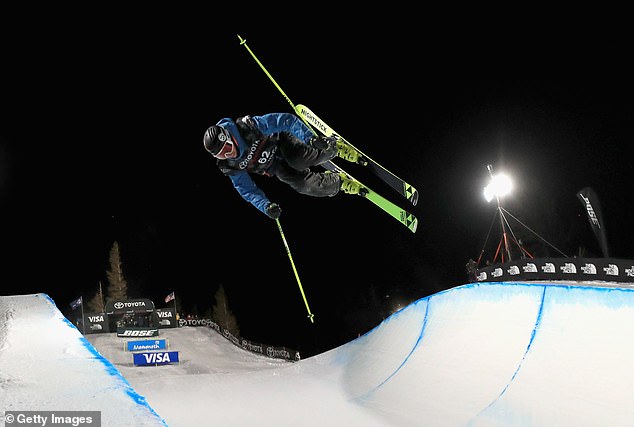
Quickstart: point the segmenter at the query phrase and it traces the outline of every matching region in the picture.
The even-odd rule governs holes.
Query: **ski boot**
[[[347,194],[359,195],[363,197],[369,192],[365,187],[363,187],[361,183],[351,178],[344,173],[339,173],[341,180],[341,185],[340,190]]]
[[[308,145],[320,151],[319,157],[315,161],[315,165],[321,165],[321,164],[331,160],[338,155],[338,148],[336,144],[338,138],[334,136],[329,137],[323,136],[315,136],[308,141]]]
[[[347,161],[365,166],[367,165],[367,161],[356,149],[344,142],[341,138],[337,137],[336,143],[338,152],[337,156]]]
[[[333,149],[333,145],[335,145],[338,138],[334,136],[328,137],[319,135],[313,137],[308,141],[308,145],[312,146],[314,148],[326,151]]]

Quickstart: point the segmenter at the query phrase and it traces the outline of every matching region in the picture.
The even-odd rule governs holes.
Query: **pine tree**
[[[215,301],[212,312],[212,320],[222,328],[227,330],[236,337],[240,337],[240,332],[236,317],[234,315],[228,307],[228,300],[222,283],[214,295]]]
[[[87,307],[90,312],[102,313],[105,312],[105,307],[104,298],[102,290],[101,282],[100,280],[98,290],[92,299],[87,303]]]
[[[124,300],[128,298],[127,293],[127,282],[123,273],[120,255],[119,245],[117,241],[115,241],[110,251],[109,257],[110,267],[107,273],[108,284],[107,293],[107,301],[116,300]]]

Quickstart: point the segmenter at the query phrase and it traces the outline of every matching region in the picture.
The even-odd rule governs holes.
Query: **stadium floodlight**
[[[490,182],[484,189],[484,196],[488,203],[495,198],[499,201],[499,198],[509,194],[513,188],[513,184],[511,179],[506,175],[502,173],[494,175],[492,173],[492,169],[491,165],[486,166],[489,170],[491,178]]]
[[[494,197],[497,202],[497,211],[499,215],[501,232],[502,236],[500,246],[501,247],[503,242],[503,248],[509,262],[511,259],[511,254],[505,224],[506,221],[504,215],[500,201],[500,198],[510,193],[513,187],[511,179],[506,175],[504,173],[493,175],[493,167],[489,164],[487,167],[491,180],[489,184],[484,189],[484,194],[485,198],[489,203]]]
[[[551,244],[547,242],[515,217],[502,206],[501,199],[513,191],[513,183],[510,177],[502,173],[493,175],[493,167],[489,164],[487,168],[490,178],[490,182],[484,189],[484,193],[485,199],[489,202],[495,198],[497,203],[496,216],[498,215],[501,234],[501,238],[494,256],[493,263],[497,260],[499,255],[502,263],[512,260],[510,244],[514,243],[520,251],[521,258],[528,256],[534,258],[532,254],[523,247],[522,239],[516,237],[506,216],[507,214],[526,229],[567,258],[565,254]],[[476,266],[479,265],[487,243],[486,240]],[[494,221],[491,225],[493,228]]]

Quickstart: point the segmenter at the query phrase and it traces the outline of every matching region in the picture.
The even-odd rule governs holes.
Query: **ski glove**
[[[275,203],[269,203],[266,208],[265,210],[267,215],[268,216],[272,219],[273,219],[277,220],[280,216],[282,211],[279,205]]]

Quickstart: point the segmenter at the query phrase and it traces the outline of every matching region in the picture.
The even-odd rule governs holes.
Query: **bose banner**
[[[159,330],[155,328],[144,328],[122,327],[117,327],[117,337],[126,337],[130,338],[137,337],[146,337],[159,336]]]
[[[596,193],[590,187],[586,187],[578,192],[577,195],[583,206],[587,214],[590,224],[597,239],[603,255],[603,257],[608,258],[608,249],[605,226],[603,219],[600,205]]]

